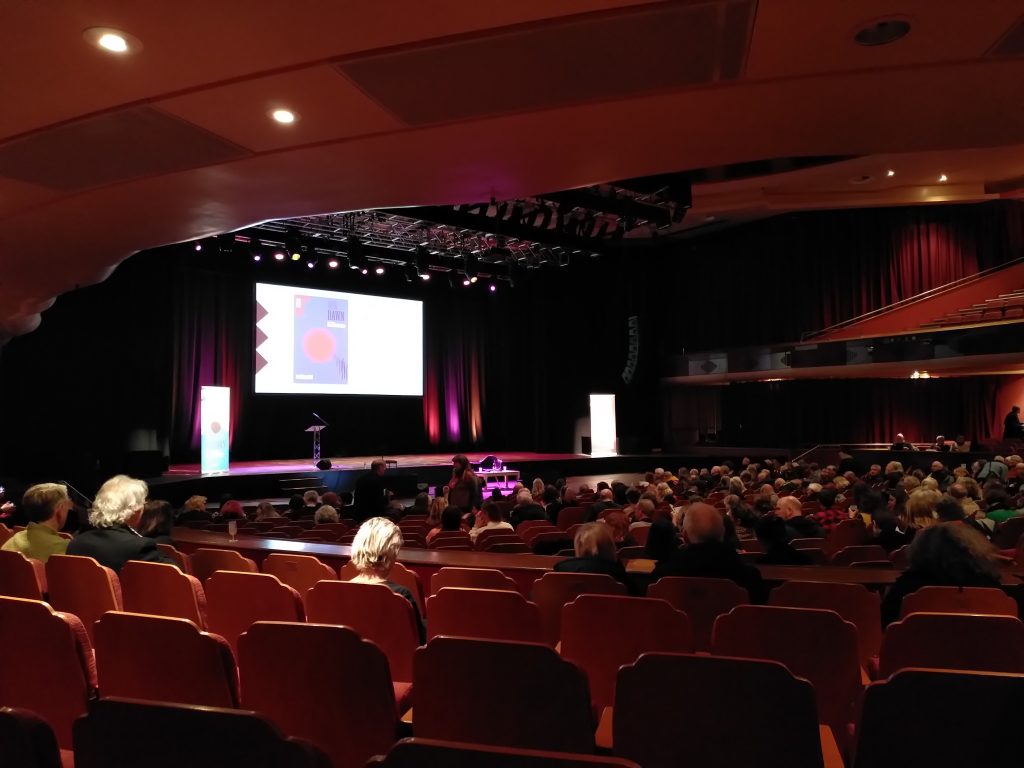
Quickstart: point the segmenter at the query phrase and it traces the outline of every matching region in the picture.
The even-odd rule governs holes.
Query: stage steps
[[[328,488],[319,477],[291,477],[279,479],[279,486],[284,496],[289,497],[296,494],[301,495],[310,490],[316,491],[320,494],[327,492]]]

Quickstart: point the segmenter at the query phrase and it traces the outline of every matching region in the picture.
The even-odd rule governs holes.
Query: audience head
[[[754,526],[755,534],[758,540],[768,549],[780,546],[787,543],[788,537],[785,522],[782,518],[774,514],[764,515]]]
[[[998,582],[1001,577],[994,550],[981,533],[966,525],[936,525],[920,532],[915,536],[909,551],[909,564],[911,570],[930,574],[954,585],[975,583],[977,576],[984,576]]]
[[[230,499],[221,505],[219,512],[219,517],[223,519],[245,519],[245,513],[241,503],[234,499]]]
[[[458,507],[451,505],[445,508],[441,514],[441,531],[457,531],[461,529],[462,510]]]
[[[502,516],[500,507],[495,502],[485,502],[482,506],[482,510],[489,522],[496,523],[502,522]]]
[[[274,505],[267,501],[262,501],[257,506],[255,520],[258,522],[263,520],[281,517]]]
[[[288,505],[289,511],[296,513],[300,513],[304,510],[305,504],[302,495],[294,494],[289,499]]]
[[[609,488],[605,488],[600,490],[598,497],[600,501],[613,501],[613,491]]]
[[[713,507],[705,503],[694,503],[687,508],[683,522],[683,530],[687,541],[691,544],[697,544],[712,541],[723,541],[725,533],[725,526],[721,514]]]
[[[469,468],[470,464],[468,458],[462,454],[458,454],[452,457],[453,473],[460,476]]]
[[[427,514],[430,504],[430,496],[425,491],[417,494],[412,505],[411,514]]]
[[[938,482],[935,477],[928,476],[921,480],[920,484],[920,488],[933,491],[938,491]]]
[[[545,486],[544,482],[541,478],[537,477],[532,481],[531,488],[531,492],[534,497],[539,497],[543,494]]]
[[[370,468],[371,472],[376,474],[380,476],[384,476],[386,469],[386,462],[380,459],[376,459],[371,462]]]
[[[447,500],[443,497],[437,497],[432,501],[428,511],[427,520],[428,527],[433,528],[439,526],[441,521],[441,515],[448,506]]]
[[[22,496],[22,508],[30,523],[47,523],[49,527],[59,530],[63,527],[68,513],[72,505],[65,486],[57,483],[45,483],[32,486]]]
[[[942,497],[936,506],[936,512],[938,520],[943,523],[960,522],[964,520],[966,516],[959,502],[951,496],[946,495]]]
[[[195,511],[204,512],[206,511],[207,497],[199,495],[193,495],[186,500],[182,508],[185,511]]]
[[[618,558],[611,527],[603,522],[586,523],[577,531],[574,541],[574,550],[576,557],[582,558],[587,557],[595,557],[612,561]]]
[[[776,513],[784,520],[788,520],[797,517],[802,516],[802,505],[799,499],[791,496],[787,496],[779,499],[776,508]]]
[[[308,490],[303,495],[303,501],[305,506],[317,506],[320,502],[320,498],[318,492],[314,490]]]
[[[1005,490],[1000,487],[992,488],[986,491],[984,497],[985,506],[987,511],[991,511],[995,509],[1010,509],[1011,505],[1009,497]]]
[[[137,531],[143,536],[154,538],[160,536],[171,536],[174,520],[174,511],[172,506],[169,502],[161,500],[153,500],[145,503]]]
[[[648,537],[645,546],[645,556],[656,561],[668,559],[678,549],[679,541],[677,532],[670,520],[662,518],[653,521],[648,533]]]
[[[618,509],[612,509],[604,513],[601,519],[605,525],[611,528],[613,533],[613,540],[618,544],[622,542],[629,533],[630,523],[625,513]]]
[[[334,492],[326,492],[321,497],[321,504],[328,505],[338,510],[342,505],[340,496]]]
[[[148,492],[148,487],[145,482],[125,475],[117,475],[106,481],[98,491],[89,514],[89,522],[96,528],[110,528],[137,523],[143,510]]]
[[[360,526],[351,545],[351,560],[361,575],[382,579],[386,579],[396,561],[403,542],[401,531],[393,522],[383,517],[371,517]]]
[[[926,528],[936,524],[935,509],[942,496],[935,490],[922,488],[909,495],[905,508],[905,515],[907,524],[921,528]]]
[[[314,520],[316,524],[323,524],[336,523],[340,522],[339,514],[335,508],[329,505],[325,504],[317,509],[314,515]]]
[[[541,499],[544,505],[548,505],[557,502],[559,498],[559,491],[554,485],[547,485],[544,489]]]
[[[526,489],[522,489],[517,493],[516,498],[517,505],[528,505],[533,503],[533,497],[531,492]]]

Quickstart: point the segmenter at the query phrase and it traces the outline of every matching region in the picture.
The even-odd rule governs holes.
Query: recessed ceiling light
[[[907,35],[911,28],[909,21],[902,19],[887,19],[869,23],[858,30],[854,35],[854,39],[859,45],[870,47],[886,45],[898,41]]]
[[[379,275],[383,275],[385,271],[385,270],[383,266],[379,266],[375,269],[375,273]]]
[[[328,261],[328,267],[332,269],[338,268],[339,264],[339,263],[337,259],[333,258]]]
[[[944,183],[948,181],[948,179],[947,175],[943,173],[939,176],[938,180],[940,183]]]
[[[107,52],[119,55],[138,52],[142,48],[142,44],[136,37],[117,29],[102,27],[91,27],[83,31],[83,38],[89,43]]]
[[[275,251],[274,256],[275,260],[280,261],[281,261],[285,260],[286,256],[284,252],[280,251]]]
[[[428,281],[430,280],[430,274],[428,273],[422,273],[424,274],[420,274],[420,276],[421,280]]]
[[[886,176],[891,178],[891,177],[895,176],[895,171],[891,169],[890,169],[886,171]]]
[[[275,121],[281,124],[291,124],[295,122],[297,118],[296,114],[290,110],[281,108],[272,111],[271,116]]]

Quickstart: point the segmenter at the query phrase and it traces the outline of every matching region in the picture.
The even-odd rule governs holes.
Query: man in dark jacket
[[[521,523],[530,520],[547,520],[545,509],[534,501],[529,490],[523,489],[518,494],[516,498],[517,504],[511,511],[510,516],[510,521],[514,528],[518,528]]]
[[[354,489],[355,495],[353,514],[355,520],[362,522],[372,517],[381,516],[386,516],[388,512],[388,494],[383,477],[387,466],[383,460],[374,460],[371,464],[369,472],[361,476],[357,481]]]
[[[786,525],[788,540],[799,538],[823,538],[825,534],[824,530],[818,522],[811,518],[803,515],[801,501],[792,496],[779,499],[777,507],[776,514],[784,520]]]

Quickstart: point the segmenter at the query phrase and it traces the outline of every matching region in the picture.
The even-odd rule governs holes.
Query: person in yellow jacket
[[[25,493],[22,500],[23,511],[27,516],[29,521],[26,529],[18,532],[4,543],[2,550],[19,552],[27,557],[35,559],[45,563],[52,554],[65,554],[69,541],[58,534],[64,525],[72,503],[64,486],[56,483],[45,483],[32,486]]]

